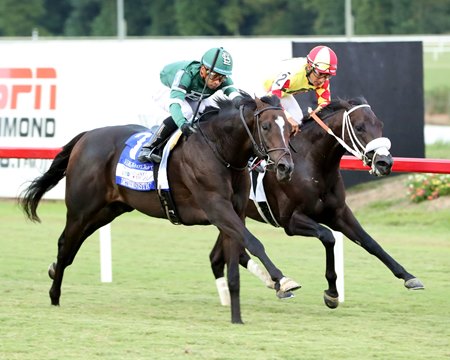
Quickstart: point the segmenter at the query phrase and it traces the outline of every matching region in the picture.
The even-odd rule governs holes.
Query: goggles
[[[209,69],[205,67],[207,74],[208,75],[210,80],[215,81],[217,81],[222,82],[226,80],[227,76],[214,72]]]
[[[331,76],[330,74],[326,73],[321,73],[317,68],[313,66],[313,71],[315,75],[317,78],[322,79],[328,80]]]

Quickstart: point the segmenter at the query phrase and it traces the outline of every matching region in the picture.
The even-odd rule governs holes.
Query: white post
[[[344,259],[343,238],[343,234],[339,232],[332,231],[335,241],[334,253],[335,257],[335,270],[337,275],[337,279],[336,284],[339,295],[339,303],[343,303],[345,298],[344,287]]]
[[[111,235],[111,228],[110,224],[108,224],[99,229],[100,247],[100,258],[101,282],[112,282],[112,268]]]
[[[345,33],[348,40],[350,40],[354,34],[354,21],[351,8],[352,8],[351,4],[352,6],[351,0],[345,0]]]
[[[123,40],[125,38],[126,34],[126,29],[125,31],[126,23],[124,17],[124,0],[117,0],[117,36],[119,40]]]

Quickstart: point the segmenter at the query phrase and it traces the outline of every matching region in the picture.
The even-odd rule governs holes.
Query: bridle
[[[390,155],[389,150],[391,146],[391,143],[389,139],[385,137],[375,138],[364,146],[360,141],[356,135],[349,115],[354,111],[360,108],[366,107],[370,108],[369,104],[363,104],[352,107],[351,109],[344,111],[342,122],[342,133],[341,137],[336,136],[333,132],[314,112],[310,112],[311,117],[326,131],[331,135],[350,153],[362,161],[364,165],[371,167],[370,173],[378,174],[378,170],[376,167],[376,163],[372,160],[379,155]],[[347,145],[345,139],[346,133],[349,138],[352,146]],[[374,155],[369,158],[368,154],[374,151]]]
[[[246,122],[244,114],[244,105],[239,106],[240,118],[252,144],[252,146],[255,156],[266,161],[268,165],[277,165],[284,156],[290,155],[290,152],[288,148],[274,148],[268,149],[264,141],[259,124],[260,116],[262,113],[268,110],[282,110],[282,107],[270,106],[257,110],[253,115],[256,121],[255,131],[257,131],[259,140],[259,144],[256,142],[255,137],[251,132]],[[222,155],[218,152],[216,147],[208,138],[199,125],[200,125],[199,121],[197,127],[208,145],[218,159],[225,167],[233,169],[233,170],[242,171],[247,168],[247,164],[242,167],[235,167],[225,160]],[[269,154],[273,151],[283,151],[282,155],[275,162],[271,160]],[[204,112],[202,116],[206,115],[209,112]]]
[[[289,156],[290,152],[287,147],[281,148],[280,147],[267,149],[267,147],[262,136],[260,126],[259,127],[260,119],[260,115],[264,112],[268,110],[282,110],[282,108],[277,106],[270,106],[257,110],[254,115],[256,122],[256,127],[260,144],[258,145],[255,140],[249,129],[244,116],[244,105],[239,106],[240,114],[240,118],[253,146],[253,150],[256,156],[260,159],[266,161],[268,167],[274,165],[274,168],[276,168],[281,159],[285,156]],[[270,153],[275,151],[283,151],[282,155],[274,162],[270,157]]]

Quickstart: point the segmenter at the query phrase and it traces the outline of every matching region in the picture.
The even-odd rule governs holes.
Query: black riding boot
[[[142,146],[138,159],[141,162],[150,162],[161,163],[161,155],[159,154],[159,150],[173,132],[178,128],[171,117],[165,119],[160,126],[149,142],[148,142]]]

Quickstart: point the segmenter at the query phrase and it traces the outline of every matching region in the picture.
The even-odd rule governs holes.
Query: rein
[[[344,111],[342,123],[342,133],[341,137],[336,136],[332,130],[319,118],[315,112],[310,112],[310,116],[329,134],[333,136],[344,148],[354,156],[363,162],[363,164],[369,166],[372,162],[372,172],[375,171],[373,162],[367,155],[368,152],[375,151],[375,154],[382,154],[384,155],[389,154],[389,151],[391,144],[389,139],[384,137],[375,139],[371,141],[365,146],[361,143],[356,135],[351,122],[350,113],[360,108],[366,107],[370,108],[370,105],[366,104],[362,104],[353,107],[349,110]],[[352,148],[344,142],[346,132],[352,144]]]
[[[241,105],[239,109],[240,113],[240,118],[251,142],[254,151],[256,156],[267,161],[267,165],[276,164],[269,158],[269,153],[275,151],[279,150],[283,150],[284,154],[278,159],[277,164],[284,155],[289,154],[286,148],[277,148],[267,149],[264,143],[259,126],[259,120],[260,114],[267,110],[282,110],[282,107],[273,106],[269,106],[256,111],[254,114],[256,121],[256,126],[261,144],[259,146],[245,121],[244,112],[244,105]],[[208,145],[213,152],[217,158],[225,167],[230,168],[237,171],[242,171],[247,169],[247,164],[242,167],[236,167],[227,162],[208,138],[199,125],[200,123],[197,119],[198,125],[197,127]],[[210,112],[205,113],[201,115],[203,116]]]
[[[217,149],[209,139],[203,131],[200,125],[199,119],[197,119],[197,127],[205,140],[207,144],[216,157],[226,168],[230,168],[237,171],[242,171],[246,169],[247,165],[243,167],[236,167],[232,165],[224,159]],[[219,112],[215,110],[213,111],[209,111],[202,114],[201,116],[204,116],[209,113],[217,112]]]

